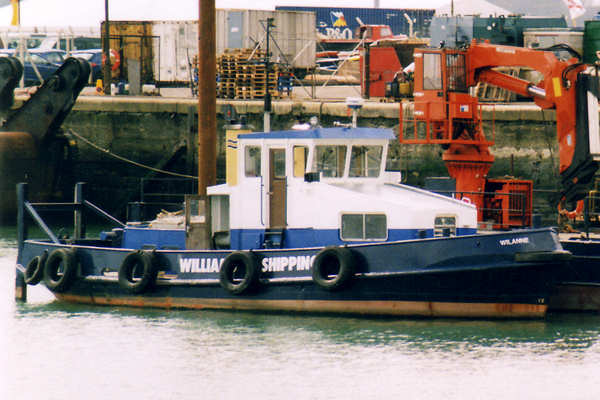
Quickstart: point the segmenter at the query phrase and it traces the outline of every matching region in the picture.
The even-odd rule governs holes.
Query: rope
[[[87,144],[93,148],[106,154],[121,161],[143,168],[159,173],[180,177],[193,179],[197,179],[199,177],[167,171],[148,166],[134,161],[118,155],[113,153],[109,150],[101,147],[90,141],[82,136],[78,134],[74,131],[69,129],[69,133],[76,137]]]

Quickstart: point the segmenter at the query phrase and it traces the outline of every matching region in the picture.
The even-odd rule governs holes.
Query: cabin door
[[[283,228],[286,224],[286,179],[285,168],[286,164],[285,155],[285,149],[273,148],[269,150],[269,190],[268,194],[269,198],[269,228]]]

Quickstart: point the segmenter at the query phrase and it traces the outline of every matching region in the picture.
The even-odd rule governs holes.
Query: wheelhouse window
[[[346,146],[321,145],[317,147],[316,145],[313,169],[317,172],[321,172],[323,177],[342,177],[344,172],[344,166],[346,154]]]
[[[352,146],[351,155],[349,177],[378,177],[381,169],[382,156],[383,146]]]
[[[387,239],[387,220],[385,214],[343,214],[341,222],[341,239],[346,241],[357,240],[383,240]]]
[[[272,173],[274,178],[280,179],[284,179],[286,175],[285,166],[285,149],[277,149],[272,152],[272,158],[273,168]]]
[[[456,216],[436,216],[434,222],[434,237],[443,237],[456,236]]]
[[[293,177],[304,177],[306,169],[307,156],[308,152],[308,148],[305,146],[293,146],[293,164],[294,168]]]
[[[423,53],[423,90],[441,90],[442,88],[441,54],[429,53]]]
[[[247,177],[259,177],[261,174],[261,148],[257,146],[245,146],[245,175]]]

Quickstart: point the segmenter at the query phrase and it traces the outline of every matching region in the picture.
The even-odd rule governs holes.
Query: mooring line
[[[84,142],[95,149],[104,153],[121,161],[129,163],[136,166],[150,170],[156,172],[170,175],[180,177],[194,179],[198,179],[197,176],[188,175],[159,169],[139,163],[121,156],[113,153],[109,150],[101,147],[78,134],[69,128],[68,132]]]

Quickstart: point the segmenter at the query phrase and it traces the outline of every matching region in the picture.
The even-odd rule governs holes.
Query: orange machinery
[[[568,214],[572,216],[581,211],[586,186],[592,179],[600,159],[600,137],[598,119],[598,71],[590,71],[574,57],[566,61],[558,59],[552,49],[544,51],[473,41],[469,47],[460,49],[440,48],[415,49],[414,96],[414,119],[411,124],[405,122],[401,111],[399,139],[401,143],[426,144],[440,144],[445,150],[443,157],[451,177],[456,180],[456,191],[469,198],[478,208],[480,221],[494,221],[494,228],[506,228],[531,225],[532,182],[512,179],[488,179],[487,175],[494,159],[488,148],[494,144],[494,137],[487,138],[481,127],[481,108],[472,90],[478,82],[489,83],[532,98],[541,109],[555,109],[559,150],[562,202],[575,210]],[[493,67],[529,67],[541,73],[543,79],[536,85],[522,79],[504,74],[493,69]],[[564,51],[566,46],[558,45]]]

